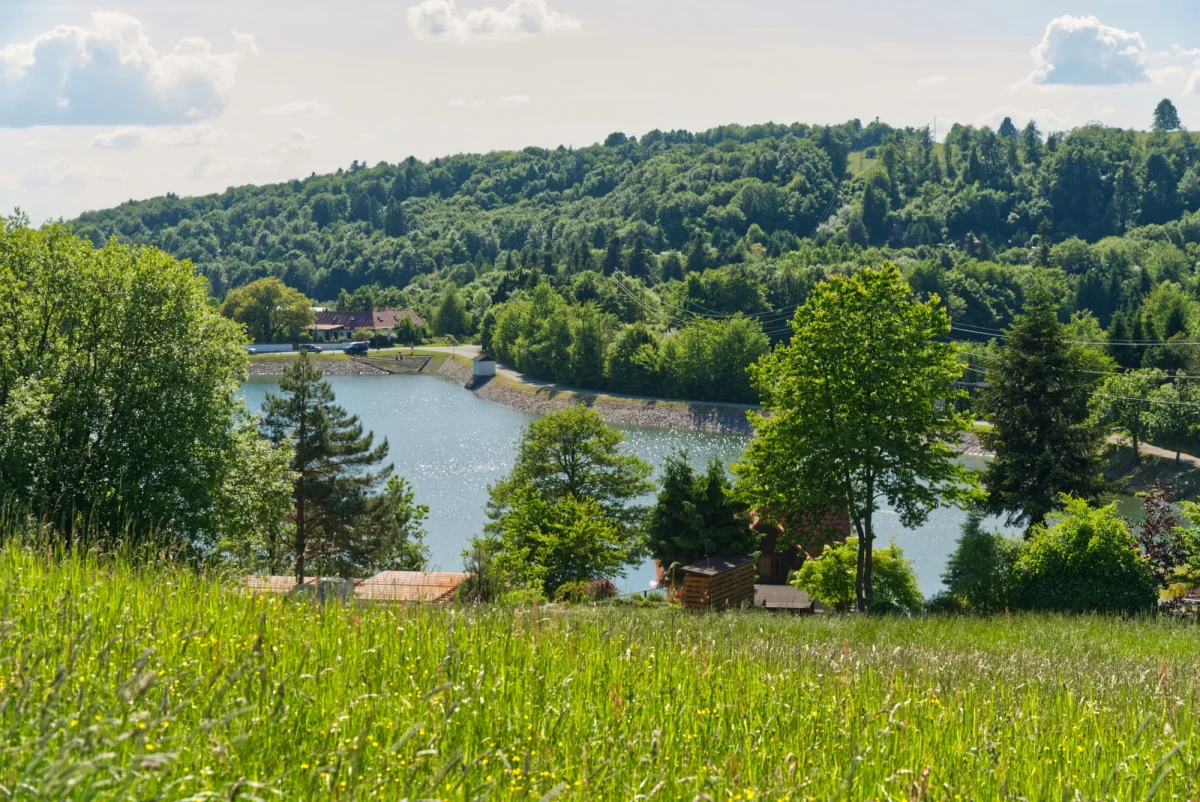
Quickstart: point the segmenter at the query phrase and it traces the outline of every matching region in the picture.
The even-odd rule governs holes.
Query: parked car
[[[350,356],[366,356],[368,352],[369,344],[365,342],[354,342],[345,348],[345,353]]]
[[[257,355],[258,351],[255,347],[247,347],[246,349],[246,353],[250,355]]]
[[[301,350],[308,353],[322,353],[324,349],[322,347],[312,344],[301,344]]]

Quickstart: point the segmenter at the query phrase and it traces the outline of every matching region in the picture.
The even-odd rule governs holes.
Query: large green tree
[[[576,404],[545,416],[533,422],[525,429],[514,466],[507,477],[490,488],[489,516],[496,522],[503,518],[518,490],[528,487],[533,489],[551,505],[569,496],[579,500],[594,499],[607,515],[626,531],[639,529],[644,510],[633,502],[652,491],[651,466],[621,448],[624,437],[618,430],[608,427],[598,413],[581,404]]]
[[[685,451],[669,457],[664,466],[657,501],[648,511],[646,525],[650,555],[666,570],[674,565],[685,566],[707,557],[726,556],[742,556],[757,552],[759,537],[751,528],[747,508],[734,495],[732,486],[724,466],[714,459],[705,473],[697,473],[692,466]]]
[[[971,476],[955,461],[953,445],[971,421],[953,407],[959,396],[953,385],[963,374],[953,345],[946,341],[951,322],[936,296],[926,301],[916,301],[896,266],[888,264],[818,284],[793,320],[794,339],[759,362],[751,372],[763,399],[764,413],[752,415],[756,434],[735,470],[743,497],[763,514],[782,523],[809,522],[812,527],[830,515],[848,514],[858,538],[856,597],[858,609],[867,611],[874,601],[873,568],[876,514],[885,502],[907,527],[919,525],[938,505],[963,501],[970,496]]]
[[[1177,109],[1173,102],[1169,99],[1164,99],[1156,106],[1153,117],[1153,127],[1156,132],[1171,132],[1179,129],[1182,125]]]
[[[152,248],[133,248],[111,242],[98,250],[60,224],[32,230],[23,217],[0,221],[0,462],[0,497],[57,523],[68,538],[79,528],[134,545],[153,536],[182,540],[199,554],[210,553],[229,535],[248,532],[254,521],[268,521],[278,509],[280,477],[287,469],[265,452],[236,392],[248,373],[243,331],[210,308],[205,282],[188,265]]]
[[[312,302],[301,293],[289,287],[277,278],[264,278],[237,289],[230,290],[219,310],[222,315],[244,325],[249,335],[255,342],[270,343],[290,338],[294,341],[300,332],[312,325],[315,314],[312,309]]]
[[[1014,320],[998,349],[987,376],[990,387],[983,396],[983,409],[993,427],[980,435],[985,446],[995,453],[982,476],[988,496],[984,507],[993,514],[1006,515],[1009,523],[1031,526],[1044,522],[1048,514],[1059,508],[1063,493],[1093,499],[1106,489],[1102,474],[1105,430],[1090,413],[1089,402],[1100,377],[1089,371],[1089,355],[1084,346],[1069,343],[1058,319],[1057,305],[1046,289],[1038,287],[1027,300],[1025,313]]]
[[[302,582],[310,565],[320,572],[351,578],[381,562],[389,562],[398,542],[393,528],[382,526],[371,527],[369,518],[371,491],[393,475],[393,466],[380,467],[389,451],[387,440],[375,445],[373,433],[365,433],[359,419],[336,404],[334,392],[317,366],[303,352],[280,379],[280,394],[268,393],[264,406],[263,430],[277,443],[289,442],[294,450],[290,468],[297,475],[292,493],[294,534],[291,553],[297,583]]]

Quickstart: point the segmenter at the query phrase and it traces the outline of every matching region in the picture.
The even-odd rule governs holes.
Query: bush
[[[617,588],[613,582],[606,578],[601,578],[590,581],[578,581],[565,583],[557,588],[554,593],[554,601],[576,604],[588,601],[598,601],[617,597]]]
[[[595,601],[613,598],[617,596],[618,590],[616,586],[610,579],[604,578],[594,580],[588,584],[587,591],[587,597]]]
[[[931,614],[952,615],[966,613],[969,609],[966,600],[962,597],[949,592],[943,591],[928,599],[925,604],[925,612]]]
[[[509,591],[500,596],[497,602],[500,606],[517,607],[530,606],[534,604],[543,603],[547,601],[545,595],[538,589],[534,588],[532,589],[519,589]]]
[[[559,602],[564,602],[572,604],[577,604],[589,599],[588,591],[590,583],[583,581],[577,581],[565,583],[557,588],[554,593],[554,601]]]
[[[974,612],[987,613],[1001,612],[1011,606],[1011,596],[1014,569],[1019,555],[1021,544],[1017,541],[983,530],[981,516],[972,513],[963,527],[956,550],[949,558],[946,572],[942,577],[949,595],[954,597],[967,609]]]
[[[856,599],[855,585],[858,539],[849,537],[844,544],[826,546],[820,559],[806,561],[795,575],[794,586],[806,591],[821,603],[843,612],[850,610]],[[900,548],[894,542],[885,548],[876,548],[873,555],[874,573],[874,612],[900,611],[914,613],[921,609],[923,600],[911,563],[904,557]]]
[[[1125,521],[1117,516],[1115,504],[1096,509],[1090,508],[1085,500],[1064,496],[1064,512],[1053,526],[1040,525],[1033,530],[1032,539],[1023,546],[1016,565],[1014,597],[1017,607],[1036,611],[1138,613],[1155,609],[1157,594],[1150,564],[1138,551]]]

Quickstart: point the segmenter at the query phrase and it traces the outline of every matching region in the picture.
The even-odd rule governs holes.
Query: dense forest
[[[786,319],[820,278],[864,264],[898,263],[916,291],[944,298],[962,338],[986,338],[1009,323],[1035,281],[1055,289],[1064,321],[1083,311],[1098,335],[1111,332],[1118,362],[1133,368],[1146,357],[1140,342],[1190,333],[1196,322],[1195,268],[1200,252],[1200,147],[1165,101],[1149,134],[1091,124],[1062,134],[1006,121],[997,129],[956,126],[937,144],[930,131],[855,121],[836,126],[782,125],[726,126],[701,133],[653,131],[638,139],[617,133],[591,148],[540,148],[368,166],[357,163],[335,174],[196,198],[164,197],[82,215],[74,229],[97,243],[110,239],[153,245],[195,263],[216,298],[259,278],[275,277],[315,299],[346,309],[385,305],[413,305],[444,334],[477,335],[504,360],[534,374],[586,387],[729,400],[753,400],[742,366],[788,335]]]

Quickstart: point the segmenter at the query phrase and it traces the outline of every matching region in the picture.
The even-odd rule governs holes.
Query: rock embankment
[[[616,425],[744,435],[754,434],[745,408],[653,400],[610,399],[603,396],[534,388],[515,389],[501,379],[490,381],[473,390],[480,398],[531,414],[544,415],[574,403],[583,403],[596,410],[611,425]],[[448,358],[438,372],[470,388],[473,382],[472,367]],[[956,450],[965,457],[988,458],[992,456],[982,445],[974,433],[966,433]]]
[[[532,414],[544,415],[575,403],[583,403],[596,411],[611,425],[749,435],[752,431],[744,409],[700,404],[650,400],[609,399],[604,396],[536,388],[514,389],[499,378],[474,389],[481,398]],[[451,359],[446,361],[440,373],[465,385],[472,386],[472,369]]]
[[[360,360],[328,360],[315,360],[314,362],[325,375],[386,375],[387,371],[382,370]],[[281,376],[293,362],[289,360],[278,359],[274,360],[256,360],[252,359],[250,363],[250,376]]]

